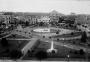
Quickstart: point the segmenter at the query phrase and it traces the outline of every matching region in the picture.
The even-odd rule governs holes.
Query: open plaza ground
[[[84,44],[80,44],[80,39],[70,39],[70,38],[74,38],[75,37],[81,36],[82,33],[78,31],[75,30],[70,30],[70,29],[69,30],[68,29],[62,29],[62,28],[53,28],[53,27],[45,28],[44,27],[42,28],[41,26],[40,28],[29,28],[29,27],[24,28],[24,29],[22,28],[22,29],[17,29],[13,31],[12,34],[10,36],[6,37],[10,45],[11,44],[10,47],[9,47],[10,49],[17,49],[18,47],[19,49],[23,49],[24,47],[26,48],[30,46],[27,46],[28,43],[31,42],[32,43],[33,41],[30,40],[31,38],[34,38],[34,37],[38,39],[36,41],[39,39],[40,39],[41,41],[40,41],[39,45],[37,45],[37,43],[34,44],[33,46],[30,47],[28,50],[33,48],[34,51],[33,51],[33,53],[30,54],[30,53],[27,52],[24,57],[22,58],[24,60],[36,59],[34,58],[35,57],[35,55],[39,51],[41,50],[47,51],[50,48],[51,44],[50,43],[51,41],[57,42],[54,44],[54,48],[58,50],[58,52],[56,54],[52,54],[52,55],[48,54],[48,58],[46,60],[48,59],[49,61],[50,59],[48,59],[48,58],[64,58],[63,60],[68,60],[68,58],[67,55],[70,55],[70,60],[72,60],[72,59],[74,60],[74,59],[78,59],[79,58],[81,60],[83,59],[83,60],[86,60],[86,53],[84,55],[80,55],[79,52],[78,52],[79,50],[77,46],[84,47],[83,49],[87,47]],[[68,44],[71,44],[72,45],[72,47],[75,45],[76,49],[73,48],[71,48],[69,46],[67,47]],[[64,38],[65,39],[65,38],[69,38],[69,40],[63,40],[61,38]],[[60,32],[58,34],[56,33],[58,31]],[[37,46],[34,48],[33,47],[36,45],[37,45]],[[88,37],[88,41],[89,41],[89,37]],[[63,44],[62,43],[65,43],[65,45]],[[62,44],[61,46],[60,44]],[[90,53],[88,52],[88,54]],[[33,54],[33,56],[31,56]],[[73,34],[72,34],[73,31]],[[27,46],[27,47],[24,46]],[[88,56],[89,59],[89,56]],[[31,36],[29,37],[29,36]],[[55,40],[55,39],[57,39]],[[61,43],[59,44],[59,43]],[[65,46],[65,45],[67,45]],[[2,48],[3,49],[3,48]],[[36,60],[37,60],[37,59]],[[59,60],[59,59],[58,60]]]
[[[47,53],[47,58],[42,60],[48,60],[46,61],[51,60],[49,61],[57,59],[58,60],[64,60],[62,61],[66,60],[64,61],[75,60],[73,61],[78,60],[89,60],[90,56],[90,51],[89,47],[90,43],[89,40],[90,42],[89,36],[90,38],[90,34],[87,34],[87,38],[88,36],[87,41],[88,45],[85,44],[87,43],[82,43],[81,41],[82,31],[76,30],[78,29],[73,29],[69,27],[67,28],[59,27],[53,26],[55,27],[49,26],[41,26],[32,24],[34,25],[32,26],[27,26],[23,27],[23,26],[19,24],[15,29],[8,31],[8,30],[5,32],[0,34],[0,42],[2,42],[2,38],[6,39],[9,45],[8,47],[2,47],[1,43],[0,46],[0,51],[1,49],[0,55],[1,53],[0,57],[2,58],[3,57],[8,57],[13,50],[19,50],[22,54],[23,55],[19,58],[17,59],[24,60],[38,60],[36,55],[39,51],[43,51]],[[58,52],[53,53],[54,49]],[[51,52],[46,52],[50,49]],[[52,43],[53,41],[53,45]],[[11,60],[11,57],[10,58]]]

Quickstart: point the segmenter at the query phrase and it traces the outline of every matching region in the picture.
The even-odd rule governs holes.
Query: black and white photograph
[[[0,62],[89,62],[90,60],[90,0],[0,0]]]

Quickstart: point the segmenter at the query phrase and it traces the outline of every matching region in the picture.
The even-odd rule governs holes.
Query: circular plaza
[[[34,37],[43,37],[47,38],[51,37],[56,38],[66,38],[77,37],[81,35],[81,32],[77,31],[78,30],[73,30],[61,28],[49,27],[36,27],[32,28],[28,27],[23,29],[17,29],[23,32],[21,33],[25,32],[28,36],[31,32],[31,35]],[[28,33],[29,33],[29,34],[28,35]]]
[[[47,37],[52,36],[62,35],[66,34],[70,34],[70,33],[75,31],[73,30],[66,29],[60,28],[55,28],[52,27],[48,28],[36,28],[31,31],[36,35],[45,36]],[[58,31],[58,35],[57,33]]]

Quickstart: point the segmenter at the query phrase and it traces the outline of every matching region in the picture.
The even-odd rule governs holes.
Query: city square
[[[34,27],[32,28],[28,26],[29,27],[24,28],[20,25],[18,25],[16,29],[12,31],[9,35],[5,37],[9,42],[10,44],[12,40],[13,41],[17,44],[15,46],[14,44],[14,49],[17,49],[19,46],[19,49],[22,53],[23,54],[25,55],[20,58],[21,59],[25,59],[23,60],[28,59],[28,60],[31,59],[33,58],[31,57],[35,57],[35,53],[36,55],[39,51],[43,50],[43,51],[48,53],[48,57],[52,57],[52,58],[54,57],[58,59],[59,61],[58,57],[59,59],[59,57],[64,58],[60,60],[68,60],[67,57],[67,55],[70,55],[71,57],[75,57],[79,58],[78,57],[74,55],[74,56],[69,52],[72,51],[70,52],[74,51],[78,51],[82,49],[84,52],[87,52],[86,50],[86,46],[82,45],[84,46],[77,44],[73,44],[73,40],[74,42],[75,40],[79,42],[80,42],[81,34],[82,34],[81,31],[77,30],[77,29],[75,30],[62,28],[48,27]],[[27,51],[33,51],[33,50],[36,52],[30,53],[32,54],[28,56],[28,54],[31,54]],[[85,55],[84,57],[81,56],[83,55],[79,55],[81,59],[80,60],[83,58],[83,59],[85,59]],[[51,55],[49,55],[49,51],[50,51]],[[88,48],[88,54],[89,54],[89,50],[90,51]],[[88,33],[88,37],[90,36]],[[60,49],[57,47],[61,47]],[[10,47],[11,51],[13,48],[11,49]],[[55,52],[55,53],[52,52],[56,51]],[[76,40],[77,39],[79,40]],[[44,46],[45,45],[47,46]],[[61,51],[63,52],[60,52]],[[64,54],[65,53],[67,54]],[[32,55],[33,53],[33,56]],[[64,55],[61,55],[62,54]]]
[[[24,62],[28,61],[28,62],[32,61],[41,62],[46,62],[50,61],[59,62],[73,62],[71,61],[89,62],[90,60],[90,14],[89,5],[90,7],[89,1],[85,1],[77,0],[69,1],[63,0],[65,1],[53,0],[36,0],[38,1],[32,0],[33,1],[25,0],[16,0],[10,1],[2,1],[0,5],[1,9],[0,8],[0,62],[1,62],[1,60],[9,60],[17,62],[21,61],[21,62],[25,61]],[[5,2],[5,4],[1,4],[4,2]]]

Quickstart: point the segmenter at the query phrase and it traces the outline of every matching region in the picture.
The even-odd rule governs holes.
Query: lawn
[[[73,33],[67,34],[59,35],[53,36],[51,37],[58,38],[63,38],[74,37],[79,36],[83,33],[80,32],[76,32],[78,33],[75,33],[71,34]]]
[[[11,38],[22,39],[30,39],[28,38],[20,35],[14,34],[11,35],[6,38]]]
[[[86,43],[81,42],[81,39],[77,39],[65,40],[58,40],[58,38],[55,39],[57,40],[53,40],[57,42],[62,42],[71,44],[80,46],[85,47],[86,47]],[[87,41],[88,45],[88,49],[90,46],[90,44],[89,40],[90,42],[90,37],[88,37]]]
[[[55,49],[59,50],[58,51],[57,53],[53,54],[49,55],[51,54],[48,54],[47,59],[44,60],[48,60],[52,61],[53,59],[57,59],[57,61],[61,59],[62,60],[63,58],[63,60],[67,59],[67,55],[70,55],[70,60],[74,60],[78,59],[76,60],[80,59],[78,60],[83,59],[84,60],[86,56],[85,57],[85,53],[84,55],[79,54],[78,51],[64,47],[65,46],[59,46],[55,45]],[[22,59],[25,60],[36,60],[35,53],[36,53],[41,50],[46,51],[48,51],[46,50],[50,48],[50,43],[43,42],[42,41],[39,46],[36,46],[38,47],[33,50],[33,53],[29,53],[31,52],[27,53],[27,55]],[[31,55],[32,54],[34,55]],[[58,60],[58,58],[59,58],[59,59]]]
[[[9,46],[7,47],[2,47],[0,43],[0,58],[4,57],[8,57],[10,53],[10,51],[15,50],[13,49],[17,50],[17,49],[21,50],[29,41],[22,40],[24,41],[20,40],[8,40]]]

